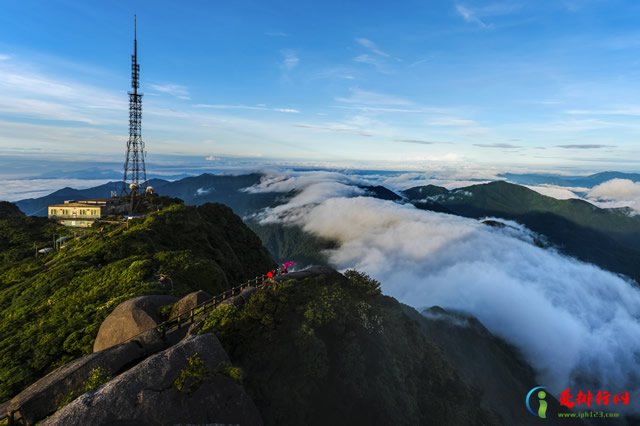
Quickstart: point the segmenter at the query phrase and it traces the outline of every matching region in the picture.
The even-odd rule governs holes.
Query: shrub
[[[381,283],[371,277],[365,273],[358,271],[354,269],[349,269],[344,274],[347,278],[352,286],[366,290],[366,294],[373,296],[381,294]]]
[[[207,368],[199,354],[197,353],[189,357],[185,366],[180,372],[174,383],[175,388],[179,391],[191,394],[197,390],[209,373]]]
[[[222,368],[222,373],[233,380],[238,383],[242,383],[242,381],[244,377],[244,372],[242,368],[231,365],[225,365],[223,369]]]
[[[93,391],[109,381],[112,377],[107,370],[101,367],[98,367],[91,370],[87,379],[85,382],[83,389],[84,393]]]
[[[237,318],[238,312],[238,308],[231,304],[224,304],[216,307],[207,317],[202,328],[199,333],[200,334],[213,331],[217,328],[224,327],[228,325],[232,321]]]

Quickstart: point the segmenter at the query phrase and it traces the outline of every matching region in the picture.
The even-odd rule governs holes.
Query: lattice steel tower
[[[137,61],[137,47],[136,18],[134,14],[134,52],[132,56],[131,75],[131,83],[132,91],[128,92],[129,96],[129,138],[127,144],[127,148],[121,194],[126,195],[138,192],[144,192],[144,186],[147,180],[146,175],[144,143],[141,136],[142,104],[142,94],[138,92],[140,66]]]

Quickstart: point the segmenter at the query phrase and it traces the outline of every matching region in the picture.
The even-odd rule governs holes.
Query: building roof
[[[65,203],[77,202],[81,203],[94,204],[106,204],[114,202],[114,198],[93,198],[95,199],[77,200],[65,200]]]
[[[52,208],[56,208],[77,207],[81,207],[94,208],[105,207],[105,205],[101,204],[94,204],[82,202],[68,202],[70,203],[48,205],[50,206],[47,207]]]

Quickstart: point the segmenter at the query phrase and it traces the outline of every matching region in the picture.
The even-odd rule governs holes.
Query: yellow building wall
[[[89,219],[97,219],[101,218],[102,211],[101,207],[93,206],[72,207],[70,206],[49,206],[48,209],[48,216],[51,218],[66,218]]]

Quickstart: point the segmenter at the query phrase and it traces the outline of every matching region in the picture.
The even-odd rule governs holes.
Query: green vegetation
[[[297,225],[270,224],[260,224],[254,221],[250,221],[248,225],[260,238],[265,246],[280,264],[293,259],[298,266],[317,264],[327,264],[327,256],[323,255],[325,250],[336,248],[335,242],[319,238],[305,232]]]
[[[490,424],[489,415],[477,407],[477,395],[462,383],[437,349],[427,342],[418,325],[405,314],[400,304],[390,298],[380,295],[379,283],[355,271],[349,271],[346,278],[338,273],[299,281],[291,280],[275,284],[253,295],[244,307],[218,310],[206,320],[202,332],[215,331],[234,363],[244,371],[243,384],[260,410],[265,424],[279,425],[322,424],[387,424],[404,425],[427,424]]]
[[[209,373],[207,368],[199,354],[197,353],[188,358],[185,367],[180,372],[173,385],[181,392],[185,392],[190,394],[196,391],[200,386]]]
[[[167,304],[169,305],[164,305],[159,308],[158,311],[159,317],[163,320],[161,321],[165,321],[169,319],[173,304]]]
[[[640,283],[640,216],[632,216],[624,209],[600,209],[587,202],[575,199],[559,200],[542,195],[525,187],[500,181],[487,184],[475,185],[450,191],[445,189],[431,186],[411,188],[403,193],[419,208],[450,213],[467,217],[478,218],[494,216],[516,221],[545,236],[565,253],[614,272],[623,273]]]
[[[14,263],[26,258],[35,256],[36,248],[53,247],[53,239],[62,235],[67,235],[72,233],[68,229],[62,228],[50,222],[46,219],[34,217],[14,216],[0,217],[0,270],[12,267]]]
[[[243,383],[242,382],[244,376],[244,372],[242,368],[231,365],[226,365],[222,370],[222,374],[226,375],[226,376],[239,383]]]
[[[79,396],[87,392],[91,392],[95,390],[101,386],[106,383],[112,378],[110,374],[104,369],[100,367],[98,367],[91,370],[87,379],[83,386],[82,390],[69,393],[60,404],[58,408],[61,408],[67,405]]]
[[[172,293],[179,296],[200,289],[216,294],[245,280],[262,274],[273,267],[273,261],[258,239],[230,209],[224,206],[209,204],[198,207],[188,207],[178,203],[140,219],[130,221],[128,226],[116,224],[103,225],[103,229],[82,230],[88,237],[68,241],[65,249],[34,258],[33,241],[43,244],[52,239],[52,233],[70,235],[74,230],[60,227],[45,219],[25,217],[0,218],[0,302],[0,400],[6,400],[28,385],[60,365],[90,352],[101,321],[121,302],[140,295]],[[173,282],[173,289],[158,283],[159,274],[166,274]]]
[[[411,200],[419,200],[424,199],[428,197],[432,197],[445,194],[448,194],[449,191],[445,188],[433,185],[427,185],[423,186],[415,187],[402,191],[405,196]]]
[[[15,204],[5,201],[0,201],[0,218],[3,219],[10,217],[18,216],[19,217],[24,216],[24,214]]]
[[[89,376],[83,388],[83,393],[92,391],[96,389],[106,383],[111,379],[111,376],[104,368],[98,367],[90,371]]]

